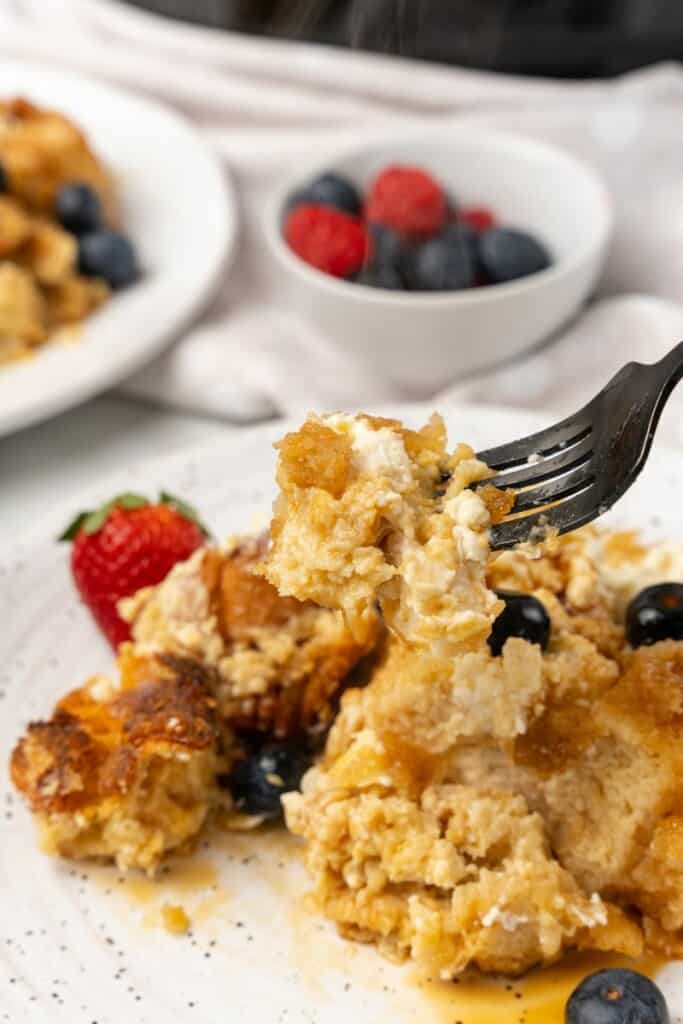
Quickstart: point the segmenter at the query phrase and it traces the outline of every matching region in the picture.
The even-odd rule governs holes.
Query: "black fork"
[[[558,424],[519,440],[477,454],[496,475],[486,482],[502,488],[513,488],[517,493],[515,504],[508,516],[491,530],[492,548],[506,548],[535,537],[549,527],[564,533],[592,521],[610,508],[632,484],[645,464],[662,410],[673,389],[683,375],[683,345],[682,341],[662,359],[654,364],[627,363],[583,409]]]

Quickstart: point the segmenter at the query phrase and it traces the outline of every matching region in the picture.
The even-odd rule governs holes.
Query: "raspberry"
[[[438,233],[445,224],[448,214],[448,205],[444,191],[436,180],[426,172],[416,167],[394,165],[387,168],[376,178],[370,190],[367,203],[366,214],[368,221],[381,224],[407,235],[425,237]]]
[[[305,262],[330,275],[340,278],[350,277],[360,269],[369,257],[370,241],[364,226],[358,219],[336,209],[316,204],[306,204],[297,208],[287,216],[284,232],[285,238],[291,249]]]
[[[460,210],[457,214],[456,221],[468,224],[479,233],[481,233],[488,230],[496,225],[496,220],[495,216],[491,210],[485,207],[471,207]]]

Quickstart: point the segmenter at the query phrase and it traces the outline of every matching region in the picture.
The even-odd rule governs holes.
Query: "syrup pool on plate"
[[[602,954],[570,954],[555,966],[536,969],[519,979],[490,978],[478,974],[451,983],[417,982],[419,989],[433,1012],[425,1016],[425,1021],[434,1024],[563,1024],[565,1005],[574,988],[591,973],[610,967],[626,967],[653,978],[666,961],[660,958],[646,957],[635,960]]]

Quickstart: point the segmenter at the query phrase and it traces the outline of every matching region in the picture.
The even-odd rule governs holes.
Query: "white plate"
[[[281,833],[222,836],[180,870],[178,879],[158,888],[147,882],[118,883],[115,870],[51,861],[37,852],[29,815],[12,792],[3,770],[12,746],[28,720],[48,713],[56,697],[92,672],[109,668],[111,655],[73,594],[67,570],[67,551],[51,539],[61,523],[63,508],[44,529],[41,540],[22,541],[0,556],[0,828],[0,1021],[64,1024],[208,1024],[240,1020],[247,1024],[373,1024],[382,1020],[408,1024],[451,1024],[460,1019],[455,986],[448,1012],[417,988],[411,968],[387,964],[369,947],[343,943],[333,929],[305,911],[300,897],[307,884],[294,841]],[[236,434],[217,445],[147,463],[102,483],[92,501],[125,486],[152,490],[163,485],[194,500],[218,535],[241,528],[268,511],[273,491],[273,442],[288,425],[281,423]],[[660,533],[683,537],[679,511],[683,500],[680,454],[656,449],[643,476],[612,517]],[[537,417],[475,406],[446,414],[451,440],[466,439],[478,447],[498,443],[539,426]],[[184,904],[194,918],[193,936],[176,938],[153,926],[163,899]],[[668,965],[658,976],[673,1011],[683,1014],[683,965]],[[390,411],[415,424],[425,420],[424,410],[412,407]]]
[[[117,382],[154,357],[199,310],[215,286],[233,248],[237,226],[237,205],[223,171],[198,134],[179,116],[161,105],[73,73],[29,63],[0,59],[0,97],[21,95],[41,105],[50,106],[73,118],[85,131],[94,147],[114,173],[123,208],[123,227],[137,245],[144,276],[138,284],[113,296],[103,309],[82,323],[73,342],[47,345],[30,360],[0,368],[0,435],[45,418],[84,399]]]

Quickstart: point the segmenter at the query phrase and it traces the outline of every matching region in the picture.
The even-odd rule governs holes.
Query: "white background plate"
[[[136,243],[145,277],[134,286],[114,295],[104,308],[82,324],[74,341],[45,346],[30,360],[0,368],[0,435],[71,406],[122,379],[149,360],[197,313],[215,286],[233,249],[237,226],[237,209],[234,195],[219,164],[193,129],[178,115],[156,103],[73,73],[27,63],[0,59],[0,97],[20,96],[72,116],[113,172],[122,203],[123,228]]]
[[[63,507],[44,522],[40,538],[18,541],[0,555],[0,985],[0,1021],[63,1024],[211,1024],[238,1020],[248,1024],[372,1024],[389,1021],[405,1024],[450,1024],[459,1019],[456,1001],[447,1015],[416,988],[412,971],[383,962],[372,948],[343,943],[332,929],[302,909],[301,895],[307,884],[292,841],[278,833],[222,836],[155,895],[147,882],[118,884],[115,870],[54,862],[37,853],[28,813],[12,793],[4,768],[13,745],[27,720],[48,714],[56,697],[95,671],[108,669],[113,658],[72,591],[67,569],[67,551],[52,540],[67,512]],[[103,482],[91,502],[127,486],[151,492],[162,486],[193,500],[218,536],[244,527],[268,511],[274,488],[272,443],[288,426],[281,423],[238,433],[219,444],[147,463]],[[656,449],[645,472],[610,518],[683,540],[681,456]],[[446,414],[451,440],[465,439],[479,448],[499,443],[540,426],[537,417],[475,406]],[[192,936],[176,938],[153,926],[164,898],[187,906],[196,921]],[[683,967],[668,964],[659,977],[673,1010],[683,1017]],[[416,425],[425,419],[425,411],[414,407],[389,410]],[[83,495],[69,503],[82,508]]]

